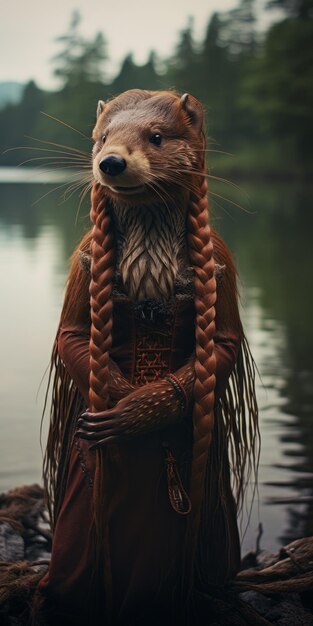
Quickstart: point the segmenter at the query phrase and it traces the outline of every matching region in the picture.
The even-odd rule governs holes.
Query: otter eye
[[[160,146],[162,141],[162,136],[158,133],[152,134],[149,140],[151,144],[152,143],[157,146]]]
[[[104,144],[106,140],[106,136],[105,133],[102,137],[102,143]]]

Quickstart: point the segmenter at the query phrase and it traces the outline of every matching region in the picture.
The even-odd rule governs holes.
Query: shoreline
[[[222,174],[221,182],[244,181],[248,182],[266,184],[284,183],[295,184],[300,183],[309,186],[313,185],[313,178],[312,173],[309,168],[304,170],[291,168],[283,169],[279,168],[254,165],[245,167],[244,165],[236,164],[231,164],[228,160],[224,162],[220,160],[209,168],[209,183],[211,171],[213,182],[215,176]],[[0,166],[0,183],[5,184],[49,184],[79,181],[80,174],[73,170],[65,171],[61,169],[52,171],[44,168],[30,167],[31,166],[24,167],[11,165],[9,166]]]
[[[257,548],[243,558],[241,571],[221,589],[212,589],[212,593],[203,596],[208,607],[208,626],[211,622],[215,626],[296,626],[313,626],[313,536],[291,542],[274,555]],[[39,581],[48,569],[51,550],[51,533],[44,499],[43,488],[36,484],[16,488],[0,495],[0,617],[4,624],[25,625],[25,612],[29,612],[33,596]]]

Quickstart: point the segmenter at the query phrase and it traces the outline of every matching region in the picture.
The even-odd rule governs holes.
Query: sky
[[[146,61],[149,52],[152,48],[163,58],[171,54],[177,41],[178,32],[187,26],[189,16],[194,18],[194,32],[196,40],[202,39],[210,16],[214,11],[223,11],[233,8],[239,3],[233,0],[115,0],[27,0],[0,0],[0,81],[11,81],[25,82],[33,78],[42,88],[52,89],[58,85],[52,74],[53,67],[50,59],[60,50],[55,41],[56,37],[67,32],[73,10],[78,9],[82,16],[81,31],[86,37],[91,37],[98,31],[102,31],[107,40],[110,60],[108,67],[109,72],[112,76],[117,70],[121,61],[127,53],[133,52],[135,61],[140,64]],[[258,0],[259,7],[263,0]]]

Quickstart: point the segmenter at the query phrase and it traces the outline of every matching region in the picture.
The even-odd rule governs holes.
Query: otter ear
[[[98,102],[96,115],[97,119],[103,111],[105,107],[105,105],[104,101],[100,100]]]
[[[181,105],[183,109],[189,117],[192,125],[199,131],[203,130],[204,124],[204,116],[203,109],[199,101],[188,93],[185,93],[180,100]]]

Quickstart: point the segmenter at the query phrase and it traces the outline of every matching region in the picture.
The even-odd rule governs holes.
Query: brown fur
[[[83,237],[72,256],[69,275],[67,281],[68,286],[65,295],[60,325],[65,322],[69,325],[79,324],[90,328],[90,307],[89,292],[90,276],[89,272],[90,260],[90,247],[92,236],[92,228]],[[218,296],[215,307],[216,311],[216,327],[222,331],[228,331],[230,324],[235,326],[243,337],[243,332],[237,304],[237,274],[232,255],[228,247],[217,232],[212,230],[211,234],[213,243],[215,264],[221,267],[218,288]],[[82,252],[85,256],[85,266],[82,260]]]
[[[173,284],[180,266],[186,263],[185,242],[186,216],[190,194],[199,192],[193,176],[199,173],[199,162],[203,157],[203,135],[192,121],[175,93],[132,90],[107,103],[98,119],[93,134],[95,142],[93,153],[93,172],[96,181],[103,185],[112,206],[112,214],[122,246],[119,262],[122,279],[129,295],[135,299],[150,297],[168,299],[173,291]],[[115,155],[125,159],[127,167],[120,175],[113,177],[103,173],[99,168],[99,164],[107,155]],[[162,136],[162,144],[156,147],[149,139],[157,132]],[[136,190],[140,185],[144,185],[143,189]],[[136,193],[130,193],[130,186]]]
[[[153,298],[167,300],[172,296],[175,278],[189,265],[193,266],[196,310],[196,347],[194,401],[194,439],[192,473],[190,487],[193,506],[193,516],[187,536],[187,585],[192,584],[192,565],[206,480],[215,480],[217,470],[210,476],[207,471],[208,453],[214,422],[213,415],[215,375],[214,343],[216,286],[214,276],[214,259],[226,268],[219,290],[216,312],[216,324],[220,332],[231,328],[242,340],[238,362],[226,393],[219,406],[221,446],[229,441],[235,466],[234,472],[239,496],[244,490],[243,474],[253,466],[257,428],[257,412],[254,393],[254,372],[244,338],[238,311],[235,268],[229,251],[217,234],[212,235],[208,223],[208,206],[205,167],[205,140],[202,107],[193,97],[181,97],[174,93],[131,90],[100,107],[100,113],[94,130],[93,171],[95,182],[93,187],[91,216],[94,227],[92,232],[86,235],[74,256],[61,321],[91,323],[91,357],[90,402],[92,409],[101,411],[108,406],[108,389],[106,378],[112,327],[112,291],[114,270],[119,269],[126,293],[133,299]],[[45,464],[45,470],[48,486],[53,491],[67,414],[75,404],[75,389],[70,383],[59,359],[56,344],[52,360],[57,369],[54,387],[52,423]],[[101,451],[98,457],[95,491],[95,505],[98,536],[107,545],[104,493],[102,481],[105,456]],[[102,172],[99,166],[102,160],[111,155],[125,160],[127,167],[115,177]],[[79,250],[88,251],[90,247],[92,257],[90,290],[91,302],[89,306],[88,285],[90,280],[79,260]],[[156,134],[162,135],[162,143],[156,146],[150,139]],[[105,577],[109,584],[110,575],[108,561]],[[209,507],[203,509],[210,516]]]

